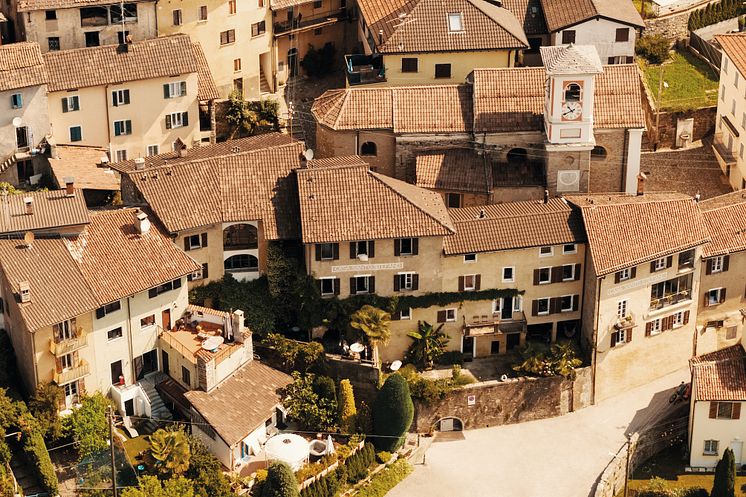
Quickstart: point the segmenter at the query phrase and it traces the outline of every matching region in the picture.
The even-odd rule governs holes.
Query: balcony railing
[[[713,147],[716,153],[723,162],[727,165],[733,165],[737,163],[737,159],[735,154],[728,146],[725,142],[723,138],[723,133],[721,132],[714,135],[713,143]]]
[[[275,36],[279,35],[307,29],[316,28],[322,25],[335,23],[346,18],[347,12],[345,8],[340,8],[306,18],[300,15],[290,20],[273,23]]]
[[[377,54],[370,55],[356,54],[345,55],[347,79],[349,85],[368,84],[378,83],[386,81],[385,70],[382,57]]]
[[[691,300],[691,292],[688,290],[684,290],[679,292],[671,294],[658,298],[651,298],[650,305],[650,310],[655,310],[664,308],[678,303],[684,301]]]
[[[633,313],[627,313],[626,317],[618,318],[613,326],[614,330],[612,331],[627,330],[633,328],[637,326],[635,317]]]
[[[502,319],[497,315],[487,316],[489,315],[477,316],[473,316],[471,320],[463,323],[464,336],[471,337],[498,334],[526,332],[527,324],[524,312],[514,313],[514,317],[518,315],[517,319]]]
[[[65,339],[55,342],[55,339],[50,339],[50,350],[51,354],[59,357],[70,353],[87,345],[87,333],[83,328],[79,327],[77,330],[77,335],[75,338]]]
[[[55,372],[54,377],[54,381],[59,385],[65,384],[74,381],[87,375],[90,373],[90,366],[87,361],[81,359],[77,366],[60,372]]]

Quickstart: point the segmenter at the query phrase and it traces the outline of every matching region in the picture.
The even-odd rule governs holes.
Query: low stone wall
[[[674,148],[676,139],[676,127],[678,119],[683,119],[694,118],[694,124],[693,135],[690,141],[697,141],[714,132],[717,114],[717,106],[711,106],[690,111],[672,112],[661,112],[659,122],[659,135],[658,148]]]
[[[591,399],[591,374],[590,367],[578,369],[575,380],[568,380],[562,377],[534,378],[527,377],[505,381],[490,381],[471,384],[449,393],[441,400],[430,405],[418,400],[415,403],[415,416],[412,429],[418,432],[427,432],[442,418],[454,417],[460,419],[464,429],[470,429],[516,423],[559,416],[589,406]]]
[[[654,18],[645,20],[645,26],[644,35],[661,35],[670,41],[672,44],[678,40],[683,39],[688,37],[688,22],[690,11],[687,11],[658,18]]]

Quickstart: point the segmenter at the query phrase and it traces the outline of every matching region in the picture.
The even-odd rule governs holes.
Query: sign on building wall
[[[403,262],[397,262],[395,263],[367,264],[357,265],[352,265],[332,266],[331,271],[332,273],[353,272],[374,271],[403,269]]]

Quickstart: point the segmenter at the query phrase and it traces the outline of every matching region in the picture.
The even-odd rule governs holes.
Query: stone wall
[[[688,37],[688,27],[689,11],[683,12],[658,18],[649,19],[645,20],[645,26],[644,35],[661,35],[668,39],[672,44],[678,40],[683,39]]]
[[[577,375],[574,381],[560,377],[538,378],[522,378],[505,382],[489,381],[469,385],[449,393],[439,402],[428,405],[419,400],[415,402],[415,415],[412,430],[419,432],[427,432],[442,418],[454,417],[460,419],[464,429],[470,429],[523,422],[559,416],[590,405],[591,378],[590,367],[577,369]]]
[[[717,106],[713,106],[690,111],[672,112],[661,112],[659,124],[659,137],[658,148],[672,148],[675,144],[677,119],[683,119],[694,118],[694,127],[692,141],[700,140],[704,137],[714,132],[715,128],[717,113]]]

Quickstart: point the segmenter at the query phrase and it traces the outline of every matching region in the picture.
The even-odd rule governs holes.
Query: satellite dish
[[[315,154],[314,153],[313,149],[307,149],[303,154],[306,160],[310,160],[309,161],[313,159]]]
[[[24,234],[24,242],[26,246],[30,247],[32,244],[35,238],[34,233],[30,231],[29,231]]]
[[[18,128],[22,126],[22,118],[20,117],[14,117],[12,121],[12,125],[16,128]]]
[[[400,369],[402,365],[402,363],[400,360],[396,360],[391,363],[390,368],[391,371],[396,371]]]

